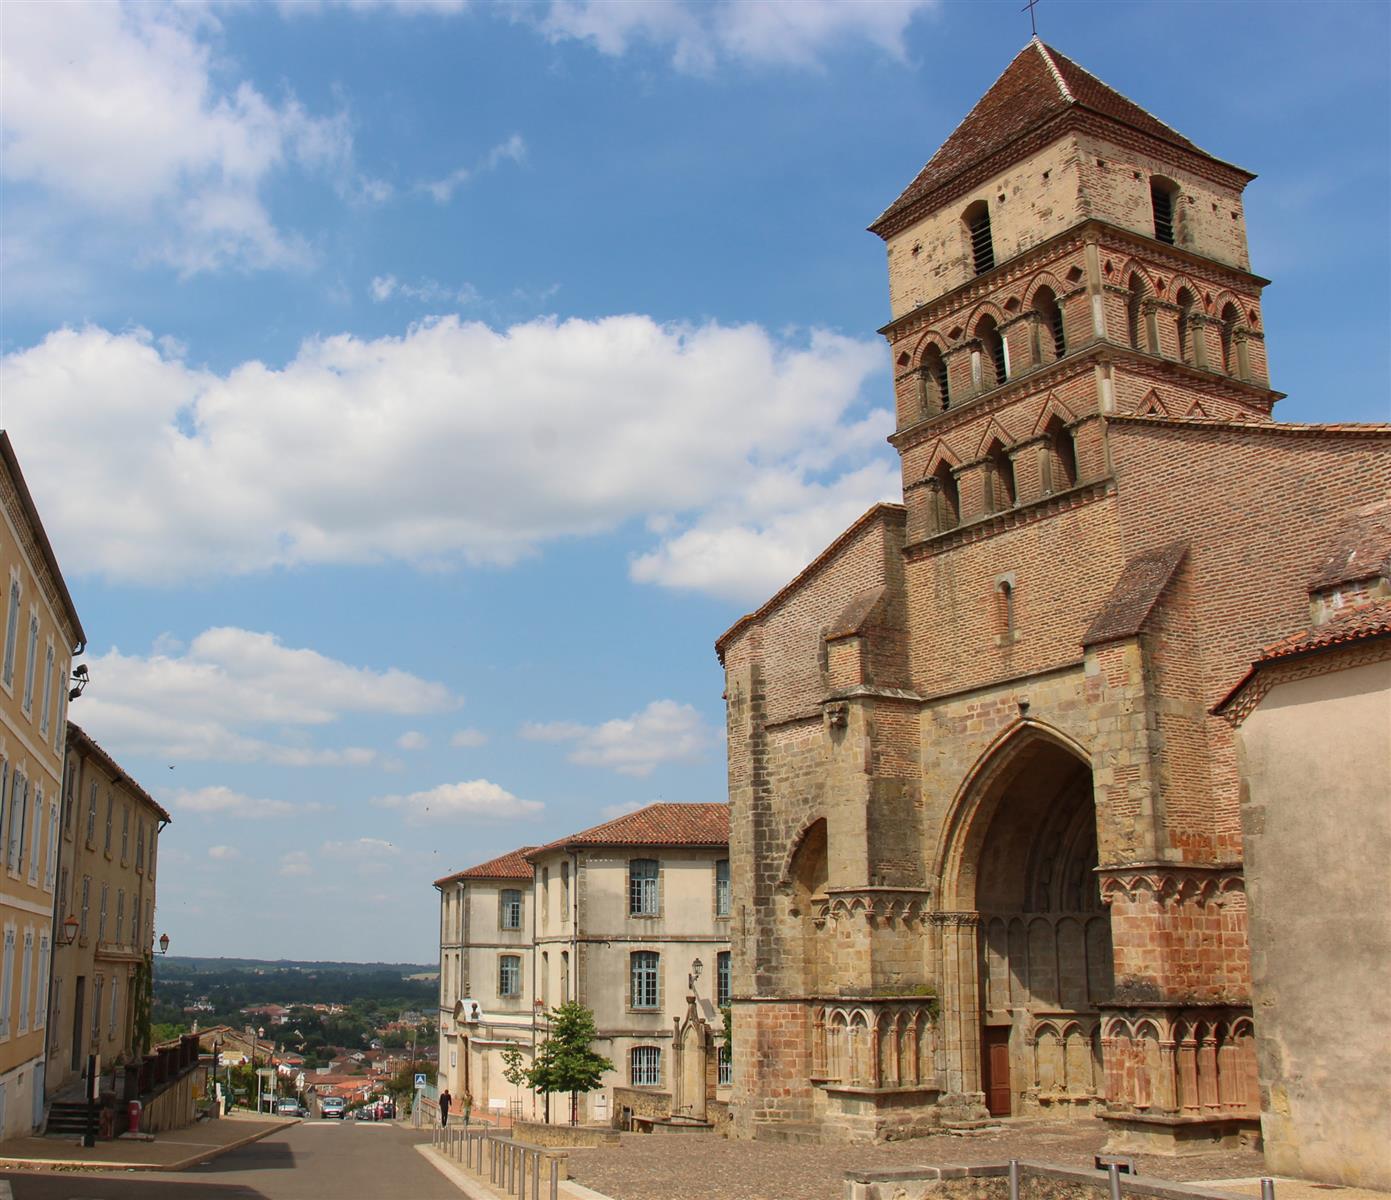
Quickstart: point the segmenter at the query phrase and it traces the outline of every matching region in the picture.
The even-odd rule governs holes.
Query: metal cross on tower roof
[[[1020,12],[1028,11],[1031,23],[1031,33],[1035,38],[1037,35],[1037,30],[1034,9],[1040,0],[1030,0]]]

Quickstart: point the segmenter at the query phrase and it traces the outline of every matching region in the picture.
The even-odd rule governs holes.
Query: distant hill
[[[227,957],[209,957],[168,955],[155,957],[156,976],[167,979],[196,974],[212,973],[223,974],[241,972],[252,974],[269,974],[291,972],[307,974],[328,973],[347,975],[395,975],[405,978],[433,977],[438,974],[438,964],[370,962],[369,963],[322,960],[267,960]]]

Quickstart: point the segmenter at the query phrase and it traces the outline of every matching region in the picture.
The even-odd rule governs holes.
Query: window
[[[933,503],[933,531],[940,533],[956,527],[960,522],[960,507],[959,486],[950,464],[944,461],[940,463],[937,469],[928,481]]]
[[[522,926],[522,896],[520,890],[514,889],[504,889],[500,894],[500,920],[501,928],[508,930],[520,930]]]
[[[69,869],[66,865],[60,869],[59,881],[57,914],[60,925],[67,917],[69,910]]]
[[[64,756],[64,772],[62,788],[63,806],[63,826],[65,835],[71,835],[73,826],[74,788],[75,773],[73,758],[69,755]]]
[[[117,977],[112,975],[109,1002],[108,1027],[108,1036],[114,1038],[116,1033],[118,1012],[119,990]]]
[[[130,806],[122,804],[121,858],[121,863],[125,866],[129,861],[130,837]]]
[[[1147,290],[1142,276],[1137,272],[1130,276],[1128,288],[1127,313],[1129,341],[1132,347],[1138,350],[1153,351],[1153,340],[1148,327],[1148,315],[1145,311],[1147,294]]]
[[[547,952],[541,952],[541,966],[539,974],[539,997],[543,1006],[547,1004],[549,991],[549,956]]]
[[[498,984],[498,996],[503,997],[515,997],[521,994],[521,960],[519,956],[513,955],[504,955],[499,957]]]
[[[732,995],[732,957],[730,951],[722,951],[717,954],[716,963],[716,1006],[723,1008],[730,1003]]]
[[[1002,630],[1001,642],[1010,643],[1016,640],[1015,591],[1013,581],[1004,578],[997,585],[999,599],[1000,623]]]
[[[57,802],[50,802],[49,811],[46,863],[44,878],[44,889],[50,891],[54,888],[59,844],[58,824],[59,810]]]
[[[549,888],[550,876],[548,867],[543,867],[541,874],[541,899],[540,924],[543,929],[547,927],[549,915]]]
[[[109,857],[112,849],[114,817],[114,797],[112,792],[108,787],[106,809],[104,843],[104,853]]]
[[[23,952],[21,963],[20,987],[18,1013],[18,1033],[22,1035],[28,1031],[32,1005],[32,979],[34,938],[32,930],[25,930]]]
[[[1038,319],[1035,332],[1037,338],[1035,360],[1039,364],[1055,361],[1066,354],[1065,324],[1062,311],[1052,290],[1044,286],[1036,293],[1033,306]]]
[[[931,344],[923,354],[919,373],[920,397],[923,417],[936,415],[949,409],[950,404],[949,378],[946,362],[939,348]]]
[[[561,924],[569,923],[570,917],[571,900],[570,891],[570,866],[569,862],[562,862],[561,867]]]
[[[570,998],[570,957],[568,951],[562,951],[560,967],[560,999],[562,1003],[567,1002]]]
[[[150,879],[154,878],[156,862],[157,844],[157,839],[159,828],[157,823],[152,822],[149,839],[148,868],[148,874]]]
[[[137,872],[143,872],[145,856],[144,845],[144,823],[143,817],[138,819],[135,847],[135,865]]]
[[[657,1087],[661,1085],[661,1051],[659,1047],[647,1046],[639,1046],[632,1049],[630,1053],[630,1082],[633,1087]]]
[[[36,884],[38,880],[39,856],[39,838],[44,809],[42,788],[35,785],[32,803],[32,812],[30,821],[28,882],[31,886]]]
[[[1241,314],[1234,304],[1229,302],[1223,308],[1220,314],[1221,328],[1222,369],[1227,375],[1245,379],[1247,374],[1244,351],[1244,342],[1236,336],[1241,323]]]
[[[98,783],[94,780],[91,785],[89,793],[85,839],[89,848],[95,846],[95,836],[98,802]]]
[[[720,1045],[718,1055],[718,1064],[717,1087],[731,1087],[733,1082],[732,1055],[729,1045]]]
[[[1158,177],[1151,179],[1150,190],[1152,206],[1154,235],[1157,240],[1169,244],[1175,244],[1175,199],[1177,188],[1171,181]]]
[[[630,1007],[636,1009],[654,1009],[659,1007],[660,998],[659,977],[659,954],[651,951],[638,951],[630,955]]]
[[[21,592],[18,576],[14,575],[11,579],[3,662],[3,670],[0,675],[6,688],[11,688],[13,684],[16,652],[17,630],[21,600]]]
[[[38,955],[38,982],[34,997],[33,1015],[31,1021],[32,1028],[36,1030],[43,1028],[46,1023],[46,1005],[49,993],[50,940],[47,932],[40,936]]]
[[[16,933],[14,927],[7,927],[4,931],[4,939],[3,956],[0,960],[0,1039],[10,1037],[10,1030]]]
[[[123,935],[125,923],[125,889],[118,889],[115,931],[115,941],[118,945],[123,943]]]
[[[91,876],[84,875],[82,882],[81,895],[80,922],[79,933],[81,941],[84,945],[88,939],[91,883]]]
[[[731,909],[731,892],[729,859],[722,859],[715,862],[715,917],[729,917]]]
[[[42,735],[46,736],[49,730],[53,692],[55,657],[53,645],[49,644],[46,650],[46,657],[44,671],[44,685],[40,718],[40,731]]]
[[[659,865],[657,860],[645,859],[634,859],[629,862],[629,916],[653,916],[659,914],[658,885],[658,875]]]
[[[108,911],[109,887],[108,883],[102,883],[101,898],[98,919],[97,940],[99,945],[105,943]]]
[[[105,977],[98,974],[95,978],[95,992],[92,1013],[91,1035],[94,1042],[99,1039],[102,1008],[102,1000],[105,981]]]
[[[7,870],[14,874],[18,874],[21,868],[25,831],[28,785],[22,773],[16,770],[13,774],[10,790],[10,812],[6,862]]]
[[[1180,360],[1191,365],[1196,365],[1195,343],[1193,336],[1193,311],[1196,303],[1195,296],[1186,288],[1181,288],[1175,297],[1178,308],[1177,326]]]
[[[61,751],[65,736],[65,717],[68,700],[68,696],[66,688],[67,668],[66,662],[58,673],[57,704],[57,714],[54,722],[53,739],[53,746],[56,751]]]
[[[987,455],[992,511],[998,512],[1013,507],[1016,502],[1015,479],[1013,465],[1007,452],[1000,442],[995,441]]]
[[[25,713],[32,713],[35,676],[36,675],[39,633],[39,620],[36,610],[30,616],[25,682],[22,704]]]
[[[1049,424],[1046,432],[1048,451],[1045,461],[1048,467],[1047,486],[1051,492],[1063,491],[1076,486],[1079,478],[1075,441],[1072,435],[1056,416]]]
[[[963,216],[969,238],[971,258],[975,274],[979,275],[993,269],[995,262],[988,204],[984,200],[976,202],[967,208]]]
[[[1008,357],[1004,341],[994,318],[987,314],[982,317],[975,327],[975,346],[972,353],[972,373],[974,386],[979,391],[989,390],[1006,382],[1008,375]]]

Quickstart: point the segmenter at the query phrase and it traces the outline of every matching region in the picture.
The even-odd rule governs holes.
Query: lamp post
[[[162,934],[159,940],[159,953],[163,955],[167,954],[168,947],[171,941],[167,932]]]
[[[255,1047],[258,1043],[254,1040],[253,1045],[253,1069],[256,1075],[257,1085],[257,1111],[258,1115],[263,1112],[262,1095],[262,1077],[259,1069],[256,1065]],[[263,1026],[257,1029],[258,1038],[264,1038],[265,1034],[265,1030]]]

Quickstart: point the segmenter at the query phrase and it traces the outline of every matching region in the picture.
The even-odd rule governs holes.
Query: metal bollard
[[[1009,1162],[1009,1192],[1010,1200],[1019,1200],[1020,1194],[1020,1165],[1018,1160],[1012,1159]]]
[[[518,1192],[518,1200],[527,1200],[527,1177],[530,1165],[531,1152],[524,1148],[521,1153],[521,1167]]]
[[[490,1140],[489,1151],[489,1173],[490,1183],[497,1184],[498,1146],[496,1140]]]
[[[1112,1164],[1107,1167],[1110,1193],[1110,1200],[1121,1200],[1120,1175],[1119,1165]]]
[[[1275,1185],[1273,1179],[1264,1177],[1260,1179],[1261,1193],[1261,1200],[1275,1200]]]
[[[558,1200],[558,1160],[550,1158],[549,1181],[549,1200]]]

